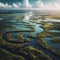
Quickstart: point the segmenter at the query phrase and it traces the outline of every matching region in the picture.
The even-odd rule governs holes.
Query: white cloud
[[[6,3],[7,4],[4,4],[0,2],[0,7],[6,7],[4,8],[12,7]]]
[[[44,6],[45,8],[53,10],[59,10],[60,8],[60,3],[54,2],[53,3],[49,3]]]
[[[29,2],[29,0],[24,0],[23,3],[23,7],[28,8],[32,8],[32,6]]]
[[[55,1],[54,2],[50,2],[46,4],[45,4],[40,0],[39,0],[33,4],[31,4],[30,5],[29,0],[24,0],[23,3],[16,3],[18,4],[14,3],[11,5],[10,6],[7,2],[6,4],[0,2],[0,10],[1,8],[1,7],[6,8],[10,9],[9,8],[22,9],[34,9],[38,10],[36,9],[47,10],[60,10],[60,1],[59,3]]]
[[[43,7],[44,4],[43,3],[41,0],[38,0],[35,4],[36,9],[37,8],[39,8]]]
[[[0,2],[0,7],[5,7],[5,5],[4,4]]]
[[[50,2],[46,4],[45,4],[40,0],[38,0],[35,4],[37,8],[39,8],[45,10],[60,10],[60,1],[59,3],[55,1],[54,2]]]
[[[19,3],[15,4],[17,3],[13,3],[12,5],[7,4],[9,3],[5,3],[5,4],[0,2],[0,8],[9,8],[7,9],[12,8],[20,8],[21,6],[20,5],[22,4]]]
[[[20,8],[20,5],[18,4],[13,3],[12,7],[13,6],[15,8]]]

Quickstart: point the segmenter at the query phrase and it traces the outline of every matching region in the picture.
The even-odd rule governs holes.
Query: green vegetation
[[[7,24],[9,24],[7,27],[6,22],[7,20],[8,23],[8,19],[8,18],[3,21],[1,25],[0,23],[0,28],[6,32],[0,32],[0,46],[2,46],[0,49],[0,60],[25,60],[26,57],[31,58],[31,60],[53,60],[51,56],[50,58],[49,54],[47,55],[48,54],[44,52],[46,51],[50,52],[60,57],[60,52],[59,54],[60,51],[59,50],[52,47],[53,46],[48,45],[45,39],[47,37],[51,37],[53,38],[49,41],[52,43],[57,43],[55,44],[60,43],[60,39],[56,39],[53,37],[58,36],[60,36],[60,33],[58,32],[50,32],[50,30],[60,30],[59,26],[60,28],[60,23],[54,23],[56,22],[52,23],[48,23],[44,22],[45,18],[47,18],[60,19],[60,17],[48,16],[42,16],[38,15],[40,16],[35,16],[31,18],[33,20],[31,20],[29,24],[29,22],[21,21],[20,22],[20,19],[23,20],[21,19],[25,16],[21,16],[21,18],[20,15],[19,16],[19,18],[14,17],[10,18],[9,19],[13,19],[16,21],[14,22],[11,20],[12,21]],[[35,36],[34,34],[36,30],[36,24],[40,24],[40,26],[39,27],[45,30],[43,31],[45,32],[38,32]],[[34,45],[32,44],[35,44],[40,45],[38,47]],[[44,21],[43,22],[39,22],[40,19]],[[22,29],[18,28],[20,27],[24,27]],[[25,33],[27,33],[26,37],[25,38]],[[41,50],[37,49],[40,48],[41,48]],[[32,21],[32,25],[31,23]],[[4,38],[3,36],[4,34]],[[35,42],[34,40],[35,38]],[[19,27],[16,27],[17,26]],[[28,29],[25,29],[26,28]],[[16,32],[18,33],[15,33]],[[31,40],[33,41],[30,41]]]
[[[44,31],[46,32],[40,32],[36,34],[36,37],[40,39],[41,38],[45,38],[47,36],[52,36],[53,38],[53,35],[48,33],[49,32]]]
[[[25,54],[30,56],[32,60],[51,60],[53,59],[49,56],[45,54],[44,55],[44,51],[43,53],[42,51],[35,48],[31,46],[29,46],[24,48],[23,48],[19,50],[21,53]]]
[[[31,33],[27,36],[31,38],[37,38]]]
[[[59,54],[60,51],[56,49],[51,47],[51,46],[46,43],[45,39],[45,35],[43,35],[39,33],[37,35],[37,40],[36,40],[40,47],[41,46],[42,46],[49,51],[50,51],[55,54],[59,56],[60,56],[60,52]],[[47,36],[48,36],[48,35],[47,34]]]
[[[8,28],[16,28],[16,26],[10,25],[12,26],[8,26]]]
[[[16,55],[4,49],[0,48],[0,60],[25,60],[24,57],[20,56],[21,55]]]
[[[9,48],[13,49],[17,49],[17,48],[25,46],[25,44],[23,42],[22,44],[20,43],[17,44],[17,41],[16,43],[12,43],[5,41],[2,37],[3,33],[0,33],[0,45],[7,46]],[[27,43],[28,39],[25,39],[25,43]]]
[[[28,38],[24,38],[23,34],[24,36],[24,33],[20,33],[16,35],[16,38],[12,38],[12,33],[7,33],[6,37],[10,42],[14,42],[18,43],[16,42],[20,43],[29,42],[29,39]]]
[[[56,44],[60,43],[60,39],[55,39],[57,38],[50,40],[52,43],[58,43]]]

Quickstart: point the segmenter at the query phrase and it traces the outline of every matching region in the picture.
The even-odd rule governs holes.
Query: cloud
[[[28,8],[32,8],[32,6],[29,2],[29,0],[24,0],[23,3],[23,7]]]
[[[21,7],[19,2],[18,4],[14,3],[13,3],[12,7],[16,8],[20,8]]]
[[[60,10],[60,1],[59,3],[55,1],[53,2],[49,2],[45,4],[46,3],[44,3],[40,0],[39,0],[33,4],[31,4],[30,5],[29,0],[24,0],[23,3],[18,2],[20,3],[14,3],[11,5],[10,5],[7,3],[3,4],[5,3],[0,2],[0,10],[3,6],[3,8],[7,8],[10,9],[8,8],[21,9],[35,9],[48,10]]]
[[[46,9],[56,10],[60,10],[60,3],[54,2],[50,3],[49,3],[44,6]]]
[[[9,3],[5,3],[5,4],[0,2],[0,8],[8,8],[6,9],[12,8],[16,8],[17,9],[21,7],[21,3],[16,3],[18,4],[14,3],[11,5],[7,4]]]
[[[13,7],[7,4],[8,3],[5,4],[0,2],[0,7],[8,8],[9,7]]]
[[[29,2],[28,0],[24,0],[23,3],[18,2],[20,3],[14,3],[10,5],[7,3],[3,4],[5,3],[0,2],[0,8],[9,8],[7,9],[12,8],[18,9],[21,8],[32,8],[32,6]]]
[[[37,8],[39,8],[43,7],[44,4],[43,3],[41,0],[38,0],[35,4],[34,6]]]
[[[60,10],[60,1],[59,3],[55,1],[54,2],[50,2],[45,4],[40,0],[38,0],[35,4],[36,8],[39,8],[45,10]]]

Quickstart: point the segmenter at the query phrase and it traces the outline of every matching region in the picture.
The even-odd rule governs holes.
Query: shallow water
[[[26,26],[26,24],[35,24],[34,26],[31,26],[36,29],[34,32],[31,33],[35,36],[37,33],[42,32],[44,31],[44,29],[38,26],[42,26],[41,24],[37,24],[32,22],[32,21],[35,21],[33,20],[31,21],[29,20],[29,22],[26,21],[26,20],[24,21],[24,19],[26,16],[25,15],[27,15],[28,13],[21,13],[19,14],[19,13],[15,13],[15,14],[3,14],[2,16],[0,16],[0,27],[1,27],[0,32],[4,32],[4,31],[14,31],[14,30],[18,30],[18,31],[21,30],[22,31],[22,30],[31,30],[31,28],[30,27]],[[55,44],[50,42],[50,40],[51,38],[46,37],[45,39],[48,44],[56,48],[58,48],[60,49],[59,45],[60,46],[60,44]],[[50,32],[60,32],[60,31],[57,30],[50,30]],[[19,18],[19,15],[20,15],[20,19],[18,20],[16,18]],[[13,28],[11,28],[9,26],[15,26]],[[24,18],[21,18],[22,16],[24,16]],[[26,32],[27,34],[31,32]],[[57,36],[56,38],[59,37]],[[11,17],[13,17],[12,19]],[[14,18],[15,18],[15,19]],[[30,18],[29,18],[30,19]],[[22,19],[22,20],[21,19]],[[15,27],[15,28],[14,28]]]
[[[0,17],[0,32],[6,32],[6,31],[15,31],[15,30],[18,30],[18,31],[21,30],[22,31],[22,30],[26,30],[27,31],[27,30],[31,30],[31,27],[27,26],[27,24],[29,25],[30,24],[33,25],[32,28],[35,28],[36,30],[34,32],[25,32],[24,36],[25,38],[28,38],[28,34],[32,33],[33,35],[36,36],[37,33],[39,33],[39,32],[44,32],[44,29],[39,26],[42,26],[41,24],[38,24],[34,22],[34,23],[32,21],[34,21],[34,20],[30,21],[30,16],[28,21],[26,20],[24,21],[24,18],[26,13],[23,14],[22,12],[21,14],[7,14],[7,16],[5,16],[5,14],[4,14]],[[26,45],[35,47],[35,48],[40,49],[44,51],[43,47],[39,47],[38,44],[36,43],[36,39],[33,38],[30,38],[30,41],[29,44]],[[55,43],[50,42],[51,39],[50,37],[46,37],[45,40],[48,43],[48,45],[52,46],[54,48],[60,49],[60,44],[55,44]],[[47,53],[48,54],[49,53],[49,55],[51,55],[51,56],[55,54],[51,54],[49,52],[45,51],[45,53]],[[60,32],[60,31],[51,30],[50,32]],[[13,33],[12,38],[16,38],[13,36],[18,33],[15,32],[15,33]],[[59,38],[60,36],[56,36],[56,38]],[[22,14],[22,16],[23,18],[21,18],[21,14]],[[20,15],[20,18],[19,18],[19,15]],[[18,18],[17,20],[16,18]],[[11,27],[12,25],[13,27]],[[53,56],[55,58],[55,56]],[[17,16],[15,17],[15,16]],[[24,16],[24,17],[23,16]],[[12,18],[11,17],[12,17]],[[33,24],[34,24],[34,25]],[[19,32],[18,32],[19,33]]]

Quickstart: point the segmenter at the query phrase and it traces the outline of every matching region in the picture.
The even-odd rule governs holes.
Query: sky
[[[0,2],[5,3],[7,3],[12,4],[13,2],[18,3],[16,2],[21,2],[22,4],[23,0],[0,0]],[[60,2],[60,0],[40,0],[44,2],[45,3],[54,2],[57,1],[55,2]],[[39,0],[29,0],[31,4],[32,3],[37,1]]]
[[[23,9],[21,8],[28,9],[35,9],[48,10],[60,10],[60,0],[0,0],[0,9]]]
[[[0,0],[0,2],[5,3],[13,4],[11,3],[15,2],[16,3],[21,2],[22,4],[23,0]],[[60,1],[58,0],[40,0],[43,1],[45,3],[57,1]],[[28,0],[31,2],[29,3],[33,3],[39,0]]]

